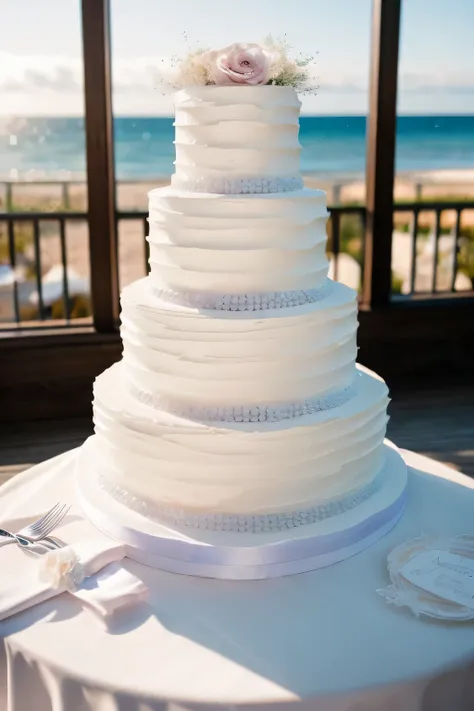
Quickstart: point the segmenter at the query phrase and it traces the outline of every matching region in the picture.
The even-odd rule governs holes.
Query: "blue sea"
[[[0,118],[0,178],[40,179],[55,178],[82,178],[85,173],[85,145],[84,122],[83,118]],[[399,172],[470,168],[474,167],[474,116],[400,116],[397,123],[396,167]],[[302,158],[302,173],[335,176],[364,173],[366,120],[364,116],[301,117],[300,140],[303,147]],[[114,119],[116,172],[118,180],[158,179],[168,176],[173,170],[174,148],[173,143],[174,131],[172,118],[141,117],[126,117]]]

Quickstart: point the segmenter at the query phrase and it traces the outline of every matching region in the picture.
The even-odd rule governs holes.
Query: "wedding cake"
[[[385,463],[388,392],[383,380],[356,365],[357,297],[353,289],[329,279],[326,251],[326,196],[323,191],[304,187],[300,171],[299,116],[301,103],[293,86],[225,82],[185,87],[175,94],[176,163],[170,186],[149,192],[150,275],[126,287],[121,294],[121,332],[124,358],[96,379],[94,390],[94,461],[101,485],[114,499],[171,528],[255,533],[293,529],[355,508],[372,496]]]

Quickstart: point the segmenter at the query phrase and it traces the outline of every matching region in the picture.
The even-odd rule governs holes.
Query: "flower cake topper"
[[[210,76],[216,85],[246,84],[252,85],[268,84],[270,72],[270,56],[258,44],[241,44],[234,44],[222,50],[209,53],[207,60],[209,62]]]
[[[255,86],[260,85],[291,86],[301,93],[315,92],[316,87],[310,72],[315,60],[312,56],[295,59],[290,56],[290,48],[285,41],[275,40],[269,35],[262,44],[250,43],[236,43],[217,51],[202,49],[190,52],[182,59],[175,59],[173,63],[174,75],[170,83],[175,88],[212,85],[222,86],[239,85]]]

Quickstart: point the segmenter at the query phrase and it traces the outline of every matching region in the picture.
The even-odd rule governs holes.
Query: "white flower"
[[[40,579],[44,582],[50,583],[54,589],[59,589],[64,587],[68,590],[73,591],[82,583],[85,577],[85,572],[75,551],[70,547],[64,548],[52,551],[44,555],[41,561],[40,570]]]
[[[289,56],[290,48],[286,41],[276,41],[270,35],[264,41],[263,46],[267,54],[270,58],[270,64],[269,83],[284,86],[292,86],[298,91],[306,92],[309,91],[314,91],[314,77],[311,76],[311,71],[314,67],[314,57],[301,57],[297,60]]]
[[[180,62],[179,69],[178,79],[180,86],[205,85],[209,83],[209,53],[205,51],[200,50],[189,54]]]

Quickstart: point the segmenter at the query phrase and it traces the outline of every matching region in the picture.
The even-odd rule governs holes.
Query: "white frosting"
[[[157,288],[176,292],[255,293],[319,288],[326,279],[328,265],[325,248],[326,242],[326,195],[323,191],[308,189],[282,194],[250,195],[246,196],[186,193],[169,188],[163,188],[150,191],[150,232],[149,236],[151,277]]]
[[[355,291],[336,282],[327,297],[316,302],[275,311],[245,312],[216,312],[194,309],[164,302],[152,294],[146,277],[125,288],[122,294],[122,325],[121,332],[124,348],[124,369],[127,377],[136,389],[192,406],[230,406],[245,404],[295,403],[349,386],[355,377],[357,308]]]
[[[229,423],[212,426],[193,422],[154,410],[136,400],[127,392],[126,375],[122,364],[117,364],[97,378],[94,389],[94,427],[100,442],[98,468],[111,483],[146,501],[196,512],[257,514],[308,508],[363,486],[372,480],[383,464],[383,442],[387,420],[388,391],[383,381],[361,372],[357,377],[357,394],[338,408],[276,423]]]
[[[94,389],[94,423],[99,442],[98,468],[110,491],[120,492],[128,500],[149,502],[151,507],[201,514],[252,516],[309,510],[337,497],[358,496],[382,467],[388,391],[382,380],[356,370],[357,301],[355,291],[327,279],[326,234],[326,197],[323,191],[300,188],[298,122],[300,105],[293,88],[266,87],[197,87],[179,92],[176,98],[176,173],[171,187],[150,191],[150,275],[122,291],[122,320],[123,360],[97,378]]]
[[[96,475],[100,487],[126,506],[150,520],[160,523],[175,529],[187,529],[191,528],[203,530],[244,534],[283,532],[288,535],[289,530],[318,522],[322,522],[348,512],[379,493],[387,476],[387,451],[385,451],[385,460],[380,471],[373,480],[366,484],[337,497],[329,499],[321,504],[307,508],[291,511],[256,514],[241,514],[198,513],[181,508],[160,505],[155,501],[145,500],[112,482],[99,471]],[[91,443],[91,450],[97,442],[94,437],[94,444]],[[97,459],[92,452],[94,464]]]
[[[173,185],[187,189],[197,189],[201,186],[235,178],[294,178],[299,176],[301,147],[298,140],[300,102],[294,89],[289,87],[251,86],[199,86],[185,89],[175,94],[176,171],[172,179]]]

